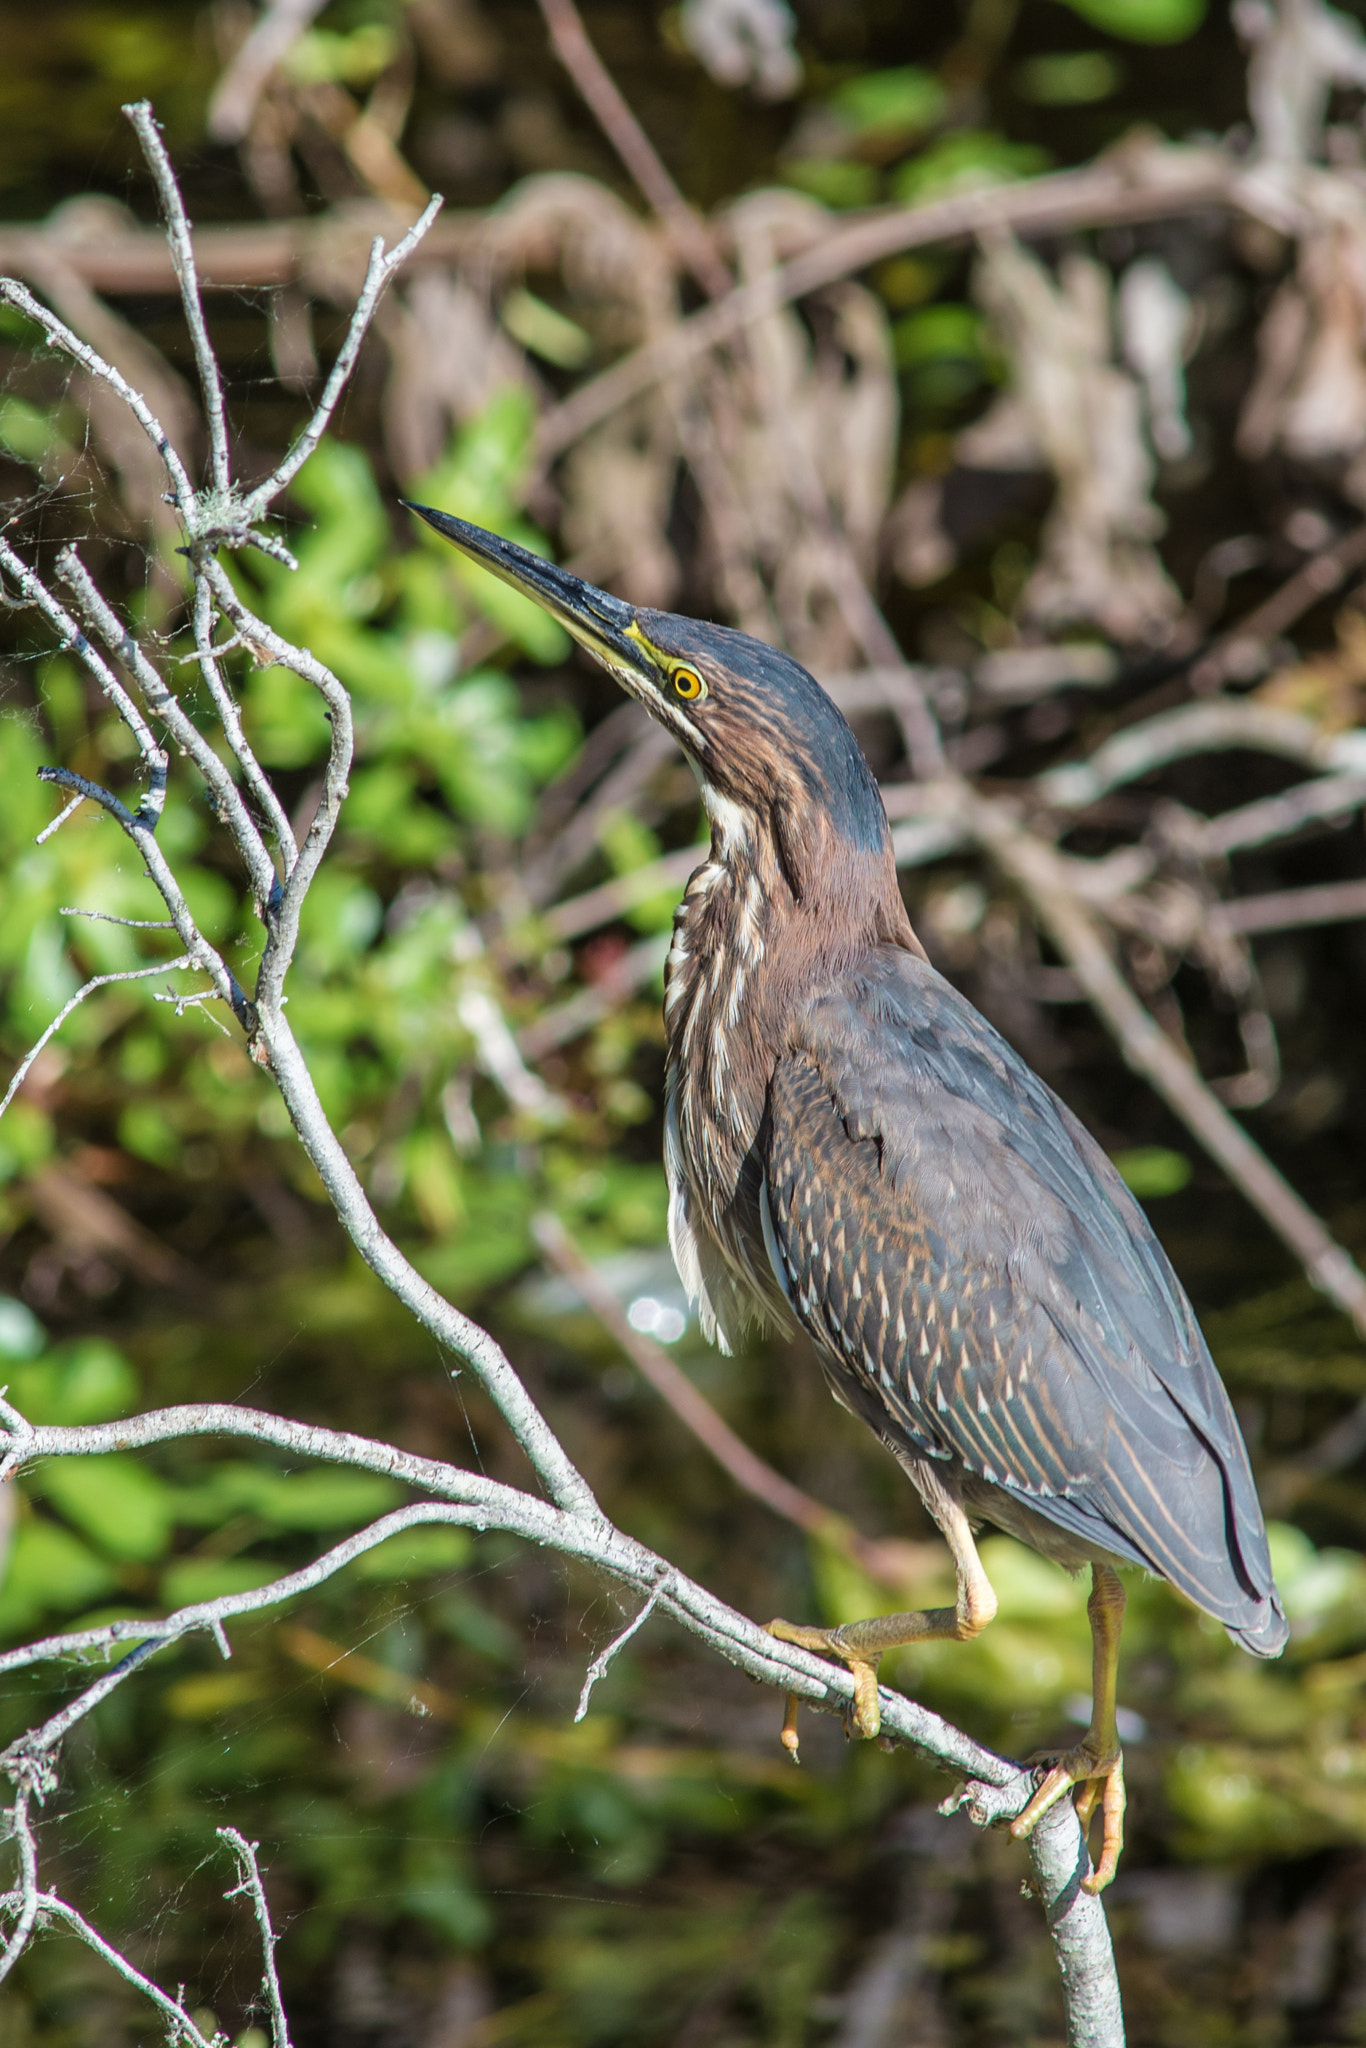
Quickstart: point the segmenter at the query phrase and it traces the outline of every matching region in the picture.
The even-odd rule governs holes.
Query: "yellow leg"
[[[1119,1646],[1125,1605],[1125,1591],[1112,1568],[1098,1564],[1092,1566],[1093,1584],[1087,1608],[1093,1636],[1093,1696],[1091,1725],[1078,1747],[1058,1759],[1010,1830],[1015,1839],[1026,1838],[1038,1821],[1073,1784],[1082,1787],[1075,1803],[1084,1832],[1088,1826],[1098,1801],[1102,1804],[1103,1834],[1101,1858],[1081,1887],[1094,1896],[1113,1880],[1122,1846],[1125,1797],[1122,1756],[1115,1721]]]
[[[842,1659],[852,1671],[855,1687],[849,1730],[864,1740],[876,1737],[881,1727],[877,1692],[877,1668],[882,1655],[893,1648],[928,1639],[972,1640],[989,1622],[996,1612],[996,1597],[980,1561],[966,1516],[954,1502],[936,1506],[936,1516],[952,1551],[957,1579],[956,1606],[876,1617],[830,1629],[796,1625],[777,1618],[769,1624],[769,1632],[781,1640]],[[798,1755],[797,1696],[789,1694],[781,1740],[795,1760]]]

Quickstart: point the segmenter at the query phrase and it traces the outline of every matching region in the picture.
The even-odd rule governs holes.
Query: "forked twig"
[[[234,1852],[239,1868],[239,1883],[223,1895],[227,1900],[243,1896],[251,1901],[259,1932],[263,1958],[263,1987],[266,1993],[271,2028],[272,2048],[290,2048],[290,2039],[274,1953],[279,1939],[274,1932],[258,1860],[259,1843],[249,1842],[235,1827],[221,1827],[215,1832]]]

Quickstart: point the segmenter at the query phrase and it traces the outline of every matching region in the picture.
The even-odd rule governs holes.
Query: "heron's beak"
[[[658,671],[638,633],[634,607],[502,537],[452,515],[407,501],[402,501],[470,559],[548,611],[591,654],[637,695],[657,682]]]

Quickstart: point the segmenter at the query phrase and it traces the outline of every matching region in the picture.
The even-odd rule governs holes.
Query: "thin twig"
[[[15,1924],[0,1956],[0,1983],[7,1978],[22,1955],[36,1924],[40,1904],[37,1850],[29,1814],[29,1802],[35,1791],[41,1797],[48,1780],[39,1776],[32,1784],[18,1783],[16,1800],[6,1815],[10,1837],[18,1843],[20,1867],[20,1890],[10,1910],[17,1912]]]
[[[1337,589],[1350,576],[1366,565],[1366,524],[1358,526],[1309,559],[1279,589],[1230,628],[1191,667],[1188,684],[1196,695],[1210,695],[1232,677],[1247,675],[1250,657],[1255,657],[1317,603]]]
[[[187,2042],[190,2048],[225,2048],[226,2037],[217,2033],[206,2037],[184,2004],[168,1995],[99,1934],[71,1905],[56,1893],[34,1891],[32,1895],[34,1918],[39,1913],[60,1920],[122,1978],[145,1996],[169,2021],[169,2039],[173,2042]],[[24,1894],[0,1894],[0,1910],[12,1912],[27,1900]],[[0,1978],[6,1973],[0,1963]]]
[[[210,432],[210,459],[213,488],[220,497],[226,497],[231,485],[230,461],[221,373],[208,333],[197,279],[191,230],[181,193],[149,101],[126,104],[121,110],[133,126],[159,192],[167,238],[189,332]]]
[[[1,537],[0,566],[15,582],[24,603],[40,611],[56,631],[63,647],[71,647],[94,677],[102,691],[134,738],[148,773],[149,786],[136,814],[140,823],[154,830],[163,812],[167,788],[168,758],[127,690],[43,582]],[[67,548],[59,558],[59,570],[66,561],[76,563],[74,550]]]
[[[194,594],[194,630],[199,670],[208,688],[230,749],[241,768],[248,786],[268,820],[283,862],[285,876],[289,875],[297,861],[298,850],[289,817],[259,763],[245,735],[238,706],[221,672],[220,653],[213,640],[214,608],[213,592],[205,580],[197,577]]]
[[[1366,774],[1343,772],[1300,784],[1276,796],[1247,804],[1208,821],[1199,836],[1199,852],[1206,858],[1218,858],[1248,847],[1263,846],[1276,839],[1291,836],[1310,823],[1339,821],[1366,804]]]
[[[0,1100],[0,1117],[7,1110],[43,1050],[73,1011],[90,995],[102,987],[188,969],[195,964],[188,956],[181,957],[135,969],[96,976],[85,983],[67,1002],[33,1045],[16,1070],[4,1095]]]
[[[346,335],[312,415],[284,459],[268,477],[241,500],[247,523],[255,523],[292,481],[321,441],[356,363],[361,346],[381,296],[389,280],[419,245],[444,203],[438,195],[429,202],[416,222],[386,254],[382,237],[376,236],[372,244],[365,277]]]
[[[150,1639],[132,1650],[115,1666],[40,1726],[29,1730],[0,1755],[0,1769],[20,1783],[42,1768],[42,1760],[56,1750],[69,1731],[140,1667],[162,1644]]]
[[[733,280],[717,255],[708,232],[675,183],[593,47],[573,0],[538,0],[555,51],[616,152],[652,208],[665,223],[679,251],[708,295],[718,298],[730,290]]]
[[[586,1673],[574,1717],[575,1724],[582,1722],[588,1711],[592,1692],[597,1684],[606,1674],[615,1657],[642,1627],[656,1607],[667,1583],[666,1577],[661,1577],[660,1581],[650,1592],[635,1617],[591,1662]]]
[[[1051,808],[1079,812],[1114,790],[1173,763],[1204,753],[1240,748],[1281,756],[1309,768],[1361,774],[1366,757],[1366,733],[1328,735],[1306,718],[1252,701],[1219,698],[1183,706],[1129,727],[1103,742],[1086,760],[1062,764],[1037,776],[1029,788],[1035,800]]]
[[[10,305],[43,328],[51,345],[59,347],[89,373],[108,385],[123,400],[152,443],[169,475],[174,503],[182,513],[193,504],[196,494],[186,469],[165,430],[144,399],[119,372],[15,279],[0,277],[0,301]]]
[[[232,1850],[239,1866],[239,1883],[225,1894],[225,1898],[246,1897],[251,1902],[259,1930],[263,1959],[263,1987],[266,1993],[271,2028],[272,2048],[291,2048],[275,1958],[275,1951],[279,1938],[274,1932],[258,1860],[259,1843],[249,1842],[235,1827],[219,1827],[217,1834]]]
[[[268,853],[226,764],[171,690],[130,629],[104,597],[72,546],[68,544],[58,555],[57,572],[74,595],[80,611],[111,653],[116,655],[133,676],[149,710],[160,719],[203,777],[218,815],[231,830],[247,868],[258,902],[269,902],[276,877]],[[102,660],[96,668],[86,645],[77,650],[98,677],[105,669]],[[129,723],[127,692],[115,702],[120,715]]]
[[[171,920],[134,919],[100,911],[72,906],[63,906],[57,913],[62,916],[81,917],[134,929],[174,930]],[[86,801],[83,796],[73,800],[74,805]]]
[[[81,795],[76,795],[70,799],[55,818],[35,836],[34,844],[40,846],[44,844],[59,831],[64,824],[73,816],[86,799]]]
[[[1212,920],[1229,932],[1251,934],[1355,921],[1366,917],[1366,881],[1362,879],[1274,892],[1219,904],[1212,913]]]
[[[206,119],[207,133],[216,143],[233,145],[241,142],[250,130],[258,100],[271,75],[325,4],[325,0],[269,0],[214,88]]]

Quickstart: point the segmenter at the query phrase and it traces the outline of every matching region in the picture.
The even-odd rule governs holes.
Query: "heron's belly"
[[[960,1469],[960,1495],[971,1520],[983,1519],[1070,1572],[1075,1572],[1090,1564],[1101,1563],[1117,1567],[1130,1566],[1133,1560],[1095,1544],[1062,1527],[1003,1488]]]

